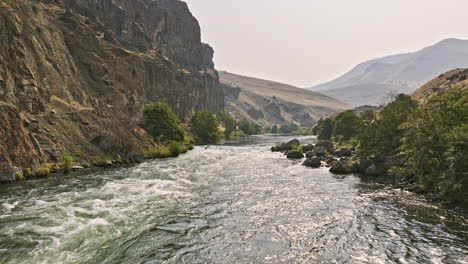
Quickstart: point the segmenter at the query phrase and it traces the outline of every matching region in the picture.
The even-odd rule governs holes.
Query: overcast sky
[[[215,48],[215,61],[217,69],[257,77],[288,83],[301,87],[307,87],[336,78],[344,73],[360,62],[377,57],[415,51],[449,37],[468,39],[468,0],[186,0],[192,12],[199,21],[202,28],[202,40]]]

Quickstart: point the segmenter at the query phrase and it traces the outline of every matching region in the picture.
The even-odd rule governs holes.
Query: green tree
[[[360,128],[362,124],[362,121],[360,117],[352,111],[346,111],[339,114],[335,119],[333,123],[333,136],[341,137],[345,140],[349,140],[354,137],[356,137]]]
[[[401,150],[407,174],[413,174],[424,189],[436,192],[454,201],[468,203],[468,165],[467,161],[468,153],[468,89],[453,89],[440,96],[432,97],[426,105],[421,107],[411,115],[407,123],[402,126],[404,133]]]
[[[280,128],[280,132],[283,134],[289,134],[299,129],[298,125],[297,125],[293,123],[292,123],[288,125],[282,125]]]
[[[218,129],[218,123],[215,117],[212,112],[206,111],[195,112],[190,121],[190,125],[196,144],[214,144],[218,142],[220,138],[220,135]]]
[[[258,135],[263,133],[262,128],[259,124],[253,123],[251,123],[244,119],[238,124],[239,128],[244,134],[249,135]]]
[[[401,144],[401,140],[404,132],[400,126],[407,121],[410,115],[417,107],[417,102],[413,100],[407,95],[399,94],[394,101],[386,105],[377,111],[367,113],[362,116],[362,125],[357,137],[360,143],[359,149],[359,153],[360,158],[373,160],[376,161],[381,161],[390,156],[396,155]]]
[[[154,139],[158,141],[183,141],[184,139],[185,133],[178,118],[172,111],[167,104],[161,103],[155,103],[147,105],[144,109],[145,126],[147,130]]]
[[[251,125],[246,119],[242,119],[244,120],[240,121],[238,125],[240,130],[245,134],[247,135],[251,135],[254,133],[251,130]]]
[[[229,113],[222,111],[218,111],[216,114],[216,118],[218,123],[222,124],[225,129],[224,133],[224,137],[226,138],[230,138],[231,134],[235,131],[237,127],[237,123],[234,119]]]
[[[277,125],[274,125],[271,130],[271,133],[274,134],[278,134],[279,133],[279,129]]]
[[[318,136],[318,139],[321,140],[330,140],[333,135],[333,128],[334,124],[333,119],[329,118],[325,118],[327,119],[321,119],[314,128],[313,130],[313,134]]]

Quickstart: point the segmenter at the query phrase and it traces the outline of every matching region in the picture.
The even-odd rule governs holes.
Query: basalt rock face
[[[181,119],[187,119],[195,110],[215,110],[224,108],[224,96],[212,61],[213,49],[200,41],[200,29],[197,21],[191,14],[186,3],[176,0],[5,0],[0,2],[0,101],[16,107],[25,121],[36,120],[43,128],[28,132],[39,141],[39,147],[46,149],[50,159],[58,151],[66,150],[76,155],[100,154],[106,151],[87,140],[94,134],[103,135],[107,138],[118,137],[116,131],[123,119],[130,132],[140,131],[137,126],[144,105],[156,101],[166,102]],[[0,140],[10,141],[15,139],[7,139],[2,133]]]
[[[38,144],[36,140],[28,131],[24,126],[19,111],[16,107],[9,105],[0,102],[0,130],[0,182],[11,182],[15,181],[15,174],[19,171],[19,167],[33,168],[45,160],[45,156]]]

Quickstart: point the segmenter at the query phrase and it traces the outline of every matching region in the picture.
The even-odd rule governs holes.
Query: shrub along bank
[[[376,110],[359,115],[349,111],[341,113],[337,117],[320,120],[313,130],[320,140],[332,140],[341,144],[348,144],[356,147],[358,163],[366,165],[374,175],[379,175],[392,181],[396,181],[416,186],[417,190],[432,193],[443,199],[468,205],[468,163],[466,159],[468,155],[468,89],[453,89],[439,96],[434,96],[425,104],[421,105],[406,95],[399,95],[395,100]]]

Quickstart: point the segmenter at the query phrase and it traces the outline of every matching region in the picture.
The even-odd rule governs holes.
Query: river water
[[[330,174],[326,168],[314,169],[301,166],[299,161],[288,160],[282,154],[269,152],[269,147],[277,142],[288,141],[289,137],[259,136],[246,139],[241,142],[228,142],[218,146],[200,147],[175,159],[149,161],[134,167],[97,171],[77,176],[57,177],[11,185],[0,186],[0,263],[16,264],[119,263],[137,264],[164,263],[468,263],[468,219],[466,215],[425,201],[412,194],[396,189],[386,188],[353,176],[338,177]],[[301,138],[306,142],[314,139]]]

